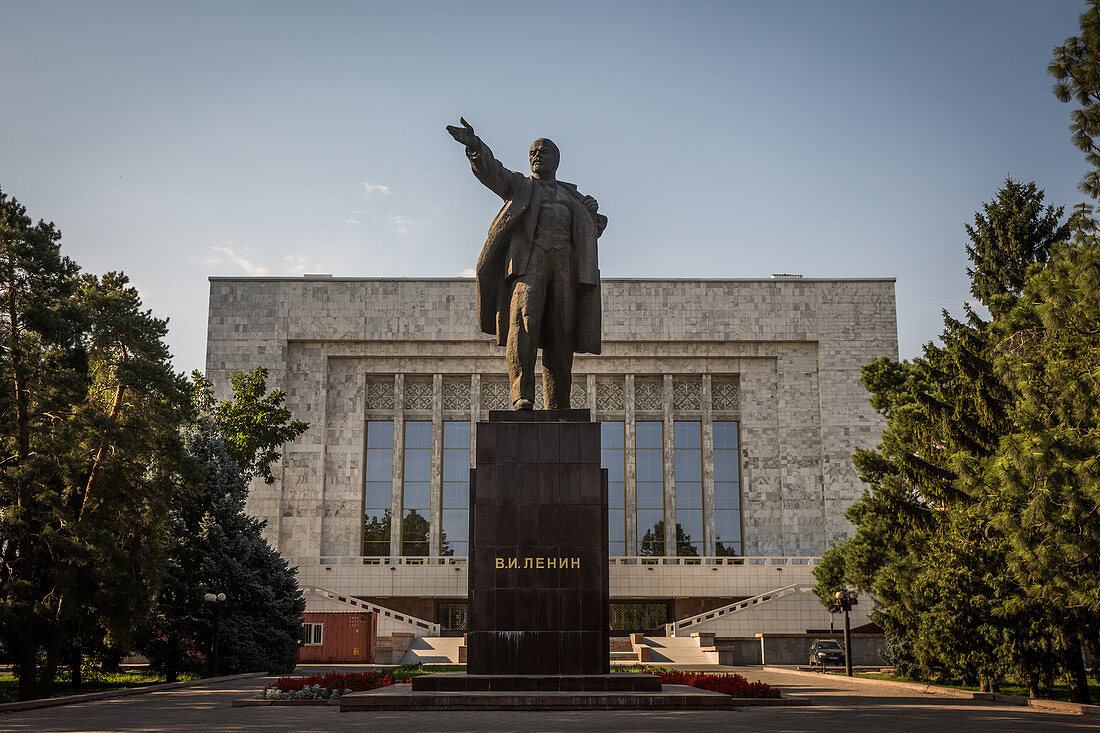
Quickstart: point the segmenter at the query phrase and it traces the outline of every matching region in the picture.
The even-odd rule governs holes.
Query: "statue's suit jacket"
[[[505,203],[491,225],[477,264],[476,273],[479,326],[483,332],[497,336],[497,345],[506,345],[513,278],[525,273],[530,254],[542,199],[541,186],[532,178],[507,169],[494,158],[488,147],[480,140],[466,150],[474,175],[485,185],[504,199]],[[600,284],[597,253],[597,239],[606,226],[607,218],[599,213],[594,218],[580,201],[582,197],[574,184],[558,181],[565,191],[572,211],[572,261],[576,297],[573,352],[600,354],[601,348],[601,317]]]

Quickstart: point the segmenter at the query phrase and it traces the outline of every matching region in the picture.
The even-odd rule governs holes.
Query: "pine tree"
[[[998,370],[1011,389],[1015,401],[1014,432],[1003,440],[995,468],[1004,488],[1004,509],[997,518],[1013,542],[1008,559],[1031,597],[1063,618],[1059,648],[1070,677],[1075,699],[1084,702],[1090,699],[1081,653],[1082,646],[1091,646],[1094,654],[1100,650],[1100,496],[1100,328],[1100,238],[1083,226],[1073,241],[1058,245],[1046,269],[1033,271],[1018,302],[1003,325]]]
[[[923,357],[899,364],[884,358],[865,366],[863,378],[873,405],[888,421],[877,450],[858,450],[853,461],[870,490],[847,513],[857,532],[816,570],[818,595],[828,606],[835,584],[844,581],[874,592],[878,609],[874,618],[891,637],[897,666],[927,675],[935,670],[992,689],[1013,668],[1036,680],[1043,661],[1023,652],[1035,635],[1035,602],[1004,568],[1010,540],[993,518],[999,515],[1001,496],[991,472],[1002,438],[1012,430],[1013,395],[994,365],[999,338],[993,324],[1014,308],[1024,287],[1029,268],[1042,266],[1054,244],[1069,231],[1059,222],[1062,210],[1043,205],[1043,193],[1032,183],[1024,185],[1009,179],[966,228],[973,295],[990,310],[994,322],[987,322],[968,306],[963,321],[944,314],[943,346],[926,345]]]
[[[159,581],[167,498],[179,455],[178,426],[186,413],[180,379],[172,371],[164,339],[166,323],[141,308],[140,298],[122,274],[78,277],[78,267],[60,254],[60,235],[51,224],[32,225],[22,205],[0,194],[0,298],[3,302],[0,371],[4,428],[0,442],[0,633],[16,653],[20,697],[49,696],[64,649],[83,643],[124,643],[135,624],[142,621]]]
[[[4,385],[0,393],[0,507],[0,625],[7,647],[16,653],[20,700],[33,698],[37,684],[37,654],[49,635],[49,621],[40,614],[36,603],[53,589],[58,568],[47,560],[51,552],[42,528],[51,525],[64,480],[64,469],[56,457],[65,452],[65,440],[56,430],[81,396],[85,357],[79,338],[83,322],[71,304],[77,281],[77,266],[60,253],[60,234],[51,222],[34,224],[22,204],[0,191],[0,377]]]
[[[973,225],[967,225],[966,230],[971,242],[965,248],[973,265],[966,269],[971,281],[971,293],[989,309],[994,318],[1004,315],[1022,292],[1031,265],[1045,263],[1054,244],[1069,239],[1069,222],[1061,223],[1064,207],[1043,206],[1044,194],[1033,182],[1023,184],[1007,177],[995,200],[983,204],[983,211],[975,213]]]
[[[1068,39],[1060,46],[1055,48],[1052,61],[1047,70],[1056,80],[1053,91],[1056,97],[1063,102],[1075,101],[1080,107],[1071,113],[1072,123],[1070,127],[1074,144],[1086,155],[1086,160],[1093,169],[1085,175],[1080,185],[1080,190],[1093,198],[1100,197],[1100,150],[1097,146],[1096,138],[1100,133],[1100,0],[1090,0],[1086,11],[1079,16],[1081,34]]]

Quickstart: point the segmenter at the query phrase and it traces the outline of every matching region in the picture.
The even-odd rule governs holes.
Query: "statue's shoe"
[[[518,399],[514,404],[514,410],[518,411],[521,410],[533,410],[533,404],[531,400],[523,399]]]

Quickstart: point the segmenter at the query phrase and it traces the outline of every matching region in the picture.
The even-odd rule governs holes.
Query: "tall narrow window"
[[[443,423],[442,496],[441,556],[464,556],[468,555],[469,507],[470,444],[470,422],[448,421]]]
[[[401,554],[405,556],[423,556],[428,555],[431,458],[431,433],[432,423],[428,421],[407,421],[405,425],[404,473]]]
[[[663,453],[663,424],[658,421],[641,421],[636,423],[636,451],[637,527],[638,553],[644,556],[665,556],[664,530],[665,526]]]
[[[720,556],[738,556],[742,554],[741,505],[738,422],[730,421],[714,422],[714,471],[715,539],[715,553]]]
[[[601,427],[601,467],[608,470],[608,502],[609,552],[610,556],[621,556],[626,554],[625,531],[625,479],[624,422],[602,422]]]
[[[365,476],[363,509],[362,555],[367,556],[386,556],[390,551],[392,478],[393,458],[393,421],[368,421],[367,426],[365,460]]]
[[[681,556],[699,556],[703,554],[704,536],[702,485],[701,423],[697,421],[676,421],[674,425],[674,452],[676,507],[676,555]]]

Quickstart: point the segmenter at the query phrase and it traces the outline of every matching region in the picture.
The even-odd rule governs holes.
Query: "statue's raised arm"
[[[531,176],[506,169],[462,117],[459,126],[446,126],[447,132],[464,147],[474,175],[505,202],[490,226],[475,269],[478,324],[482,332],[495,336],[497,345],[504,346],[514,410],[531,410],[535,402],[535,371],[539,348],[542,352],[544,399],[548,410],[569,409],[574,353],[601,353],[601,312],[597,241],[607,222],[595,198],[581,193],[574,184],[556,179],[561,152],[549,138],[536,138],[529,149]]]
[[[474,128],[460,116],[461,127],[448,125],[445,129],[456,141],[464,145],[474,175],[487,187],[503,199],[508,199],[525,176],[508,169],[496,160],[488,146],[475,134]]]

